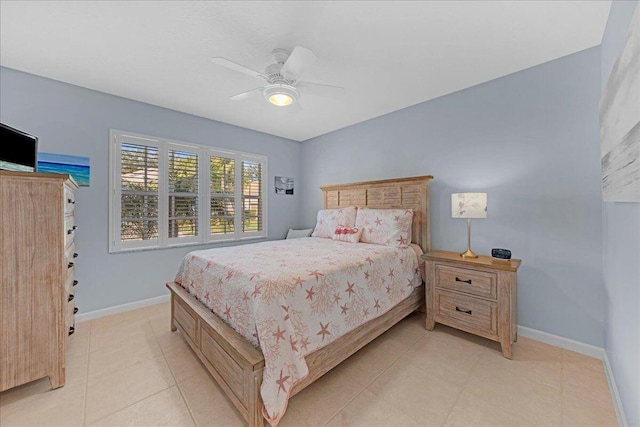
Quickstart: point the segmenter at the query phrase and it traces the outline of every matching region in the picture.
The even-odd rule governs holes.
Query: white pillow
[[[306,237],[310,237],[312,232],[313,232],[313,229],[307,229],[295,230],[290,228],[287,234],[286,239],[302,238]]]

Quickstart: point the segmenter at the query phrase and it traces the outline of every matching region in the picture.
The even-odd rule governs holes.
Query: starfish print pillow
[[[317,223],[311,237],[332,238],[334,234],[335,229],[339,227],[353,227],[355,226],[357,207],[345,207],[347,208],[329,209],[324,209],[319,211],[317,215]]]
[[[370,243],[398,247],[407,247],[412,241],[411,231],[413,216],[413,209],[359,209],[357,212],[356,223],[356,227],[363,229],[360,241],[364,243]]]

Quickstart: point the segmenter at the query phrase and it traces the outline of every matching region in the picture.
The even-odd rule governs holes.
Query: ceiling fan
[[[302,81],[298,81],[305,70],[317,60],[316,56],[311,50],[297,45],[292,52],[281,48],[274,49],[272,53],[275,63],[267,66],[264,73],[259,72],[221,57],[215,57],[211,60],[216,64],[247,75],[265,80],[266,85],[231,96],[231,100],[238,101],[245,100],[257,95],[262,94],[267,101],[276,106],[288,106],[294,104],[302,94],[306,93],[314,95],[338,98],[344,96],[346,88]]]

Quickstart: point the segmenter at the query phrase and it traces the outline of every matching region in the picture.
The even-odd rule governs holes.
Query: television
[[[0,122],[0,170],[35,172],[37,169],[37,146],[38,138],[25,132],[18,130]]]

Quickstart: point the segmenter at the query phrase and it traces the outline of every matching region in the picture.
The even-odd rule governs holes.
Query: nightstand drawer
[[[469,294],[493,299],[497,299],[497,275],[493,273],[448,266],[436,264],[435,268],[436,270],[436,287],[450,289]]]
[[[435,289],[435,321],[489,338],[498,336],[497,323],[498,306],[496,302],[483,300],[451,292]]]

